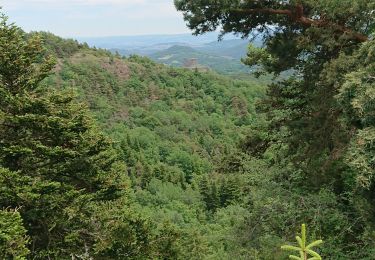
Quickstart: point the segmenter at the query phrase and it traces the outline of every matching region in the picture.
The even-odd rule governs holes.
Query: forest
[[[214,71],[202,72],[160,64],[145,57],[134,55],[126,57],[70,39],[64,39],[47,32],[25,32],[2,14],[0,25],[0,259],[276,259],[369,259],[375,258],[375,0],[293,0],[289,1],[195,0],[174,0],[176,9],[182,13],[189,29],[196,35],[219,30],[222,34],[235,33],[245,38],[255,31],[262,33],[262,48],[249,44],[247,56],[241,61],[251,68],[252,75],[227,77]]]

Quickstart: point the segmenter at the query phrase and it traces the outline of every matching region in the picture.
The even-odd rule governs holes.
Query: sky
[[[10,21],[15,23],[26,31],[48,31],[63,37],[89,37],[112,36],[135,35],[172,34],[187,33],[189,32],[182,17],[182,14],[176,11],[172,0],[0,0],[0,5]]]

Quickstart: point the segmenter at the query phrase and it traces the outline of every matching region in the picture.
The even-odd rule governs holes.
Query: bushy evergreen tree
[[[27,38],[23,31],[15,25],[7,23],[7,19],[3,16],[0,25],[0,165],[1,169],[0,182],[1,189],[0,200],[0,208],[18,208],[30,239],[29,247],[32,257],[42,258],[47,257],[61,257],[80,252],[94,243],[89,220],[93,212],[92,208],[97,201],[112,200],[119,196],[123,187],[124,168],[116,159],[117,155],[111,147],[111,142],[99,132],[84,105],[74,102],[74,95],[68,92],[59,93],[48,87],[41,87],[40,83],[50,72],[54,64],[52,59],[45,55],[40,38],[36,35]]]
[[[26,230],[23,224],[22,218],[17,210],[0,210],[0,257],[3,259],[18,259],[16,260],[26,259],[26,257],[29,253],[28,246],[29,239],[26,234]]]

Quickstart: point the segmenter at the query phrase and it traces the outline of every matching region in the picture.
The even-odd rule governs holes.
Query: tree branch
[[[285,15],[289,17],[293,21],[301,24],[308,27],[314,26],[318,27],[322,27],[331,28],[342,33],[350,35],[355,39],[361,42],[364,42],[368,40],[368,37],[365,35],[354,31],[342,25],[335,23],[322,19],[315,20],[308,17],[304,16],[304,11],[303,6],[300,4],[295,7],[295,10],[285,9],[259,8],[249,9],[234,9],[230,10],[230,12],[246,14],[266,14]]]

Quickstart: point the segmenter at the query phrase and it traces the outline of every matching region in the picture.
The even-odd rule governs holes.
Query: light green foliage
[[[306,234],[306,225],[302,223],[301,230],[301,237],[296,235],[296,239],[298,243],[299,247],[292,246],[288,245],[281,246],[281,249],[289,251],[295,251],[299,252],[300,256],[298,257],[294,255],[290,255],[289,257],[290,259],[309,260],[321,260],[322,258],[318,253],[311,249],[314,247],[319,245],[323,243],[323,241],[321,240],[317,240],[313,242],[309,243],[307,243]]]
[[[28,33],[27,37],[33,37],[37,35],[37,37],[39,37],[43,39],[44,47],[48,48],[47,49],[47,52],[51,55],[53,55],[59,58],[68,57],[73,55],[79,51],[89,48],[87,44],[79,44],[78,41],[71,39],[63,39],[50,33],[46,32],[33,32],[29,34]]]
[[[61,71],[44,81],[62,88],[76,87],[81,94],[80,97],[88,102],[89,106],[105,129],[117,143],[133,179],[137,178],[135,185],[145,187],[152,177],[182,185],[191,184],[195,176],[203,175],[212,172],[225,154],[229,154],[248,130],[247,124],[253,120],[254,114],[253,107],[256,99],[263,95],[262,87],[221,77],[213,73],[202,74],[187,70],[169,68],[155,63],[150,60],[136,56],[125,59],[114,58],[114,63],[110,64],[111,55],[88,50],[64,59]]]
[[[375,119],[373,114],[374,108],[375,94],[374,89],[375,83],[374,79],[375,67],[375,60],[374,55],[375,49],[374,41],[364,44],[362,47],[351,59],[353,70],[345,75],[345,80],[342,85],[339,93],[337,97],[345,112],[345,119],[356,125],[358,129],[353,137],[346,155],[346,159],[352,170],[359,174],[355,178],[358,185],[367,189],[372,189],[374,181],[374,168],[372,164],[372,159],[374,152],[373,147],[374,141]],[[349,60],[344,54],[339,61]]]
[[[29,252],[27,245],[29,241],[29,238],[26,234],[26,230],[22,222],[22,219],[19,213],[15,210],[0,210],[0,257],[3,259],[14,259],[18,260],[25,259]]]

